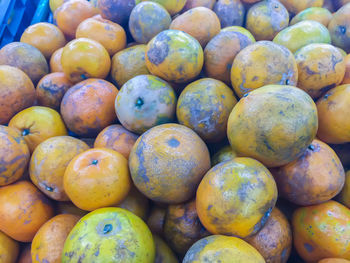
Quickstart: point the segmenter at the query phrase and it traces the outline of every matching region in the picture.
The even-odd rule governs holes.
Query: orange
[[[340,258],[327,258],[325,259],[321,259],[323,260],[318,261],[318,263],[350,263],[350,260],[348,260]]]
[[[113,80],[120,88],[130,79],[139,75],[145,75],[150,73],[146,66],[145,57],[146,45],[134,45],[136,46],[129,47],[115,54],[112,59],[111,72],[111,76]]]
[[[258,233],[252,236],[245,239],[248,243],[257,249],[267,262],[277,262],[286,263],[290,255],[292,247],[292,232],[291,227],[287,219],[284,215],[279,209],[275,207],[272,211],[270,216],[265,225]]]
[[[165,8],[159,4],[150,1],[138,4],[132,11],[130,15],[129,22],[129,29],[131,34],[133,38],[136,42],[141,43],[147,44],[153,37],[162,31],[169,29],[172,20],[169,14]]]
[[[44,56],[38,49],[33,46],[26,43],[18,42],[13,42],[3,46],[0,50],[0,65],[6,65],[16,67],[26,73],[32,81],[34,85],[45,75],[48,74],[49,70],[47,62]]]
[[[103,147],[112,149],[120,153],[127,159],[128,159],[132,148],[138,137],[139,136],[131,132],[126,129],[121,125],[115,124],[117,125],[112,125],[107,127],[100,132],[97,137],[94,143],[94,148],[99,148]]]
[[[1,144],[0,153],[0,186],[8,185],[20,179],[26,171],[30,156],[29,148],[18,130],[16,129],[0,125],[0,146]]]
[[[292,220],[293,234],[294,245],[298,253],[305,262],[316,262],[325,258],[336,257],[350,260],[350,226],[349,222],[350,218],[350,210],[341,204],[331,200],[327,202],[317,205],[299,208],[294,212]]]
[[[212,262],[240,262],[259,263],[263,263],[266,261],[264,259],[255,248],[240,238],[221,235],[213,235],[202,239],[198,241],[189,249],[184,258],[183,263],[189,263]]]
[[[93,17],[85,20],[78,25],[76,32],[76,38],[88,38],[96,41],[103,45],[111,57],[115,54],[115,53],[124,49],[126,45],[126,34],[123,28],[119,25],[108,20],[101,18]]]
[[[314,140],[308,147],[306,151],[296,160],[284,166],[277,168],[273,174],[277,183],[280,195],[293,203],[304,206],[312,205],[322,203],[331,199],[337,195],[344,186],[345,176],[344,168],[336,154],[328,145],[318,140]]]
[[[269,170],[256,160],[249,158],[236,158],[230,161],[219,163],[206,173],[197,190],[196,201],[197,212],[201,222],[208,231],[213,234],[219,234],[232,235],[244,238],[250,235],[257,233],[265,224],[277,200],[277,187],[273,178]]]
[[[281,3],[287,8],[290,13],[295,14],[296,14],[307,8],[312,7],[322,7],[324,0],[306,0],[302,1],[298,0],[280,0]]]
[[[114,106],[115,99],[118,93],[117,88],[109,82],[104,80],[91,78],[76,84],[65,93],[61,103],[61,113],[65,123],[70,130],[82,136],[92,137],[97,135],[102,130],[109,125],[112,124],[116,117]]]
[[[350,22],[349,18],[350,14],[350,2],[346,3],[344,3],[344,7],[343,5],[336,13],[335,12],[328,26],[328,29],[330,33],[332,40],[332,44],[335,46],[344,49],[348,54],[350,51]]]
[[[168,245],[177,253],[183,256],[194,243],[200,239],[211,234],[203,227],[203,226],[200,222],[197,214],[196,207],[196,203],[194,199],[192,201],[185,203],[177,205],[169,205],[167,209],[163,228],[164,234],[165,239],[168,241]]]
[[[220,20],[221,24],[221,28],[223,28],[231,26],[242,26],[244,21],[245,13],[245,8],[241,1],[239,0],[217,0],[213,8],[213,10],[217,15]]]
[[[206,172],[210,167],[210,156],[206,145],[197,134],[187,127],[177,124],[164,124],[152,128],[140,136],[133,147],[129,157],[129,166],[132,178],[135,185],[145,196],[155,201],[166,203],[181,203],[188,200],[193,197],[197,186]]]
[[[18,258],[17,263],[32,263],[31,254],[31,243],[27,243],[23,246],[22,246],[20,254]]]
[[[106,49],[97,41],[86,38],[80,38],[71,41],[63,48],[61,60],[63,70],[67,77],[74,83],[84,80],[88,78],[99,78],[103,79],[108,75],[110,68],[111,63],[109,55]]]
[[[211,10],[205,7],[196,7],[188,11],[187,11],[174,19],[170,25],[170,29],[180,30],[187,33],[198,40],[202,47],[204,48],[211,39],[220,32],[221,27],[220,25],[220,21],[216,14]]]
[[[119,204],[118,203],[118,207],[123,208],[127,210],[140,217],[141,219],[146,220],[148,215],[149,202],[147,198],[138,191],[136,187],[131,187],[130,191],[124,200]]]
[[[101,13],[102,18],[107,19],[115,23],[118,23],[119,25],[126,26],[129,20],[129,17],[132,10],[135,6],[135,0],[99,0],[97,5]],[[119,10],[116,13],[115,10]]]
[[[349,54],[344,58],[345,64],[345,74],[344,78],[342,82],[342,84],[350,84],[350,54]]]
[[[89,1],[83,0],[70,0],[65,2],[56,9],[54,13],[54,17],[57,25],[68,38],[74,38],[75,36],[76,30],[79,24],[86,19],[95,15],[99,13],[97,10]]]
[[[164,224],[165,216],[167,209],[164,207],[154,205],[147,220],[147,224],[152,232],[153,233],[154,233],[161,236],[163,235],[163,228]]]
[[[7,235],[0,231],[0,262],[7,263],[15,263],[19,253],[19,243],[9,237]]]
[[[171,0],[150,0],[157,3],[165,7],[169,13],[172,16],[181,11],[185,5],[186,1],[187,0],[175,0],[177,1]],[[149,0],[135,0],[135,3],[138,4],[141,2],[147,1]]]
[[[231,113],[228,122],[227,135],[233,150],[239,156],[247,156],[258,160],[268,167],[276,167],[284,165],[296,159],[303,154],[306,149],[315,137],[318,128],[317,111],[316,105],[308,94],[296,87],[279,85],[268,85],[251,92],[247,94],[236,104]]]
[[[54,52],[51,57],[49,62],[50,64],[50,68],[51,72],[63,72],[62,64],[61,62],[61,58],[63,50],[63,48],[60,48]]]
[[[339,202],[341,202],[341,203],[349,208],[350,208],[350,171],[349,169],[346,173],[345,178],[345,183],[343,188],[341,192],[338,197]]]
[[[316,136],[326,143],[331,143],[338,144],[343,143],[350,142],[350,122],[348,121],[350,117],[350,112],[347,106],[350,99],[350,84],[343,84],[345,85],[338,86],[330,90],[319,99],[316,104],[317,106],[319,122],[319,128]]]
[[[65,45],[66,41],[64,35],[60,29],[56,26],[50,23],[45,22],[41,22],[30,26],[24,31],[21,37],[20,41],[31,45],[39,49],[46,59],[50,59],[51,55],[57,50]]]
[[[213,9],[213,7],[216,1],[214,0],[187,0],[185,5],[183,9],[182,8],[182,12],[185,12],[193,8],[202,6],[205,7],[210,8],[208,9]]]
[[[48,139],[38,145],[32,155],[29,168],[29,172],[31,180],[41,191],[54,200],[63,201],[68,201],[69,199],[63,188],[63,178],[66,168],[71,160],[77,155],[89,149],[86,143],[78,139],[67,136],[57,136]]]
[[[61,102],[63,96],[69,88],[73,85],[66,76],[63,72],[55,72],[47,75],[42,78],[37,85],[36,90],[37,104],[41,106],[49,107],[55,110],[59,110]]]
[[[237,157],[236,153],[233,151],[230,145],[226,145],[228,146],[224,146],[221,148],[212,156],[211,161],[212,166],[214,166],[219,163],[227,161],[232,160],[236,157]]]
[[[15,240],[23,242],[31,242],[36,233],[42,225],[54,215],[53,209],[51,203],[34,185],[27,181],[21,181],[16,183],[6,186],[0,188],[0,212],[0,230]]]
[[[158,263],[177,263],[179,262],[175,254],[174,253],[162,239],[156,235],[153,235],[154,243],[155,241],[156,253],[155,262]]]
[[[51,108],[39,106],[33,106],[22,111],[18,113],[11,119],[9,123],[9,127],[17,128],[21,133],[29,148],[31,153],[32,153],[39,144],[49,138],[63,135],[67,135],[67,131],[62,119],[59,113]]]
[[[10,119],[17,113],[22,110],[33,105],[35,101],[35,89],[33,84],[29,77],[25,73],[19,69],[11,66],[4,65],[0,65],[0,91],[1,95],[0,100],[0,124],[7,124]]]
[[[32,261],[33,263],[50,262],[61,262],[62,252],[65,240],[72,229],[79,220],[80,218],[79,216],[67,214],[62,214],[56,216],[52,218],[43,225],[36,234],[32,242],[31,249]]]
[[[66,202],[58,201],[60,202],[56,202],[56,214],[69,214],[76,215],[80,217],[82,217],[88,213],[88,212],[77,207],[71,202]]]
[[[64,190],[73,203],[78,207],[84,210],[92,211],[98,208],[116,205],[123,201],[126,197],[131,187],[131,180],[129,176],[129,172],[127,160],[119,153],[113,150],[105,148],[95,148],[86,151],[73,158],[66,169],[64,176]]]

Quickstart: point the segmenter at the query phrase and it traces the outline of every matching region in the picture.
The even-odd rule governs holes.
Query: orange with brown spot
[[[291,252],[292,246],[292,232],[291,227],[287,219],[284,215],[279,209],[275,207],[272,211],[270,216],[265,225],[258,233],[252,236],[245,239],[249,244],[256,248],[259,252],[264,258],[267,263],[286,263],[289,258]]]
[[[119,25],[108,20],[94,16],[96,17],[89,18],[80,23],[76,31],[76,38],[87,38],[92,39],[98,42],[103,45],[106,49],[110,56],[112,56],[117,52],[125,48],[126,44],[126,34],[123,28]]]
[[[31,243],[26,243],[21,249],[20,255],[19,255],[17,263],[32,263],[31,256]]]
[[[77,155],[89,149],[88,145],[81,140],[68,136],[57,136],[46,140],[37,146],[32,155],[30,163],[29,170],[31,180],[41,191],[54,200],[63,201],[68,201],[69,199],[63,188],[63,178],[66,168],[71,160]]]
[[[62,31],[68,38],[74,38],[75,36],[76,30],[79,24],[86,19],[98,14],[98,10],[88,1],[84,0],[72,0],[65,2],[59,7],[55,10],[54,15],[55,20],[58,26]]]
[[[51,108],[39,106],[33,106],[22,111],[17,114],[11,119],[9,123],[9,127],[17,128],[21,133],[29,148],[31,153],[32,153],[39,144],[47,139],[52,137],[59,136],[67,135],[67,131],[64,123],[59,113]]]
[[[40,22],[42,23],[37,23],[30,26],[24,31],[21,37],[20,41],[31,45],[39,49],[46,59],[50,59],[51,55],[58,49],[64,47],[66,41],[64,35],[60,29],[56,26],[50,23],[44,22]]]
[[[345,71],[345,75],[343,79],[342,84],[350,84],[350,54],[349,54],[344,58],[346,70]]]
[[[132,148],[136,141],[139,136],[125,129],[122,125],[116,124],[107,127],[99,133],[94,143],[94,148],[99,148],[104,147],[112,149],[122,154],[126,158],[128,159]]]
[[[26,143],[18,130],[8,127],[0,125],[0,168],[0,186],[8,185],[20,179],[26,171],[27,167],[30,157],[29,149]]]
[[[194,243],[200,239],[210,235],[210,233],[204,228],[199,219],[197,213],[196,208],[196,204],[195,200],[182,204],[176,205],[169,205],[165,216],[164,227],[164,236],[168,242],[168,244],[174,251],[183,256],[185,255],[188,250]]]
[[[61,102],[63,96],[69,88],[73,85],[63,72],[55,72],[47,75],[42,78],[39,82],[36,88],[36,93],[37,101],[38,105],[42,106],[49,107],[55,110],[59,110]]]
[[[10,66],[4,65],[0,65],[0,91],[1,95],[0,100],[0,124],[7,124],[10,119],[17,113],[22,110],[33,105],[35,101],[35,89],[33,84],[30,78],[21,70],[17,68]]]
[[[284,166],[277,168],[273,173],[278,186],[279,194],[291,202],[304,206],[319,204],[329,200],[336,196],[340,192],[344,185],[345,177],[344,169],[339,159],[334,151],[326,144],[318,140],[314,140],[308,147],[304,154],[296,160]]]
[[[51,57],[50,60],[49,65],[50,63],[50,68],[51,72],[63,72],[63,70],[61,60],[63,49],[64,48],[60,48],[54,52]]]
[[[204,48],[211,39],[220,32],[221,27],[219,18],[217,16],[213,11],[208,8],[204,7],[197,7],[187,11],[174,19],[170,25],[170,29],[179,30],[187,33],[198,40],[202,47]]]
[[[95,136],[103,129],[112,123],[116,118],[114,107],[114,103],[118,92],[118,90],[114,85],[107,81],[100,79],[88,79],[75,85],[67,91],[62,100],[61,107],[61,114],[68,128],[77,134],[90,137]]]
[[[78,207],[84,210],[91,211],[99,208],[117,205],[125,199],[131,187],[131,180],[129,174],[128,163],[125,157],[119,153],[113,150],[105,148],[95,148],[86,151],[76,156],[69,164],[65,171],[64,178],[64,190],[73,203]]]
[[[43,225],[36,234],[32,242],[31,248],[32,262],[38,263],[43,262],[61,262],[61,258],[64,245],[66,239],[68,235],[77,222],[79,221],[80,217],[75,215],[66,214],[62,214],[56,216],[52,218]]]
[[[51,203],[34,185],[27,181],[22,181],[6,186],[0,188],[0,212],[0,231],[2,231],[17,241],[26,242],[31,242],[36,233],[42,225],[54,215],[53,209]]]

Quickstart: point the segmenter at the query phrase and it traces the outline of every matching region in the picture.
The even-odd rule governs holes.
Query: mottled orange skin
[[[297,87],[302,89],[315,99],[319,97],[330,89],[340,84],[344,78],[345,70],[345,64],[343,56],[337,48],[329,44],[310,44],[303,47],[295,53],[295,57],[298,67],[298,82]]]
[[[265,225],[258,233],[253,236],[249,237],[245,239],[249,244],[256,248],[259,252],[264,258],[267,263],[286,263],[290,255],[292,247],[292,232],[291,227],[287,219],[283,213],[279,209],[275,207],[272,211],[270,216]]]
[[[306,20],[313,20],[318,22],[322,24],[326,27],[327,27],[329,23],[333,16],[332,15],[331,11],[324,7],[323,8],[319,7],[312,7],[304,10],[300,12],[290,20],[290,25],[293,25],[301,21]]]
[[[344,77],[342,83],[343,84],[350,84],[350,54],[349,54],[344,58],[345,64],[345,68],[346,68]]]
[[[17,113],[22,110],[33,105],[35,101],[35,89],[33,84],[29,77],[22,71],[17,68],[5,65],[0,65],[0,91],[1,95],[0,100],[0,124],[7,124],[10,119]]]
[[[131,11],[135,6],[135,0],[99,0],[98,3],[98,7],[101,13],[102,18],[110,20],[123,26],[127,25]],[[114,11],[118,9],[118,12]]]
[[[213,11],[208,8],[204,7],[196,7],[182,14],[174,19],[170,25],[170,29],[180,30],[185,32],[197,39],[203,48],[204,48],[209,41],[216,35],[220,32],[221,27],[219,18],[217,16]]]
[[[166,211],[167,213],[167,208],[158,206],[155,205],[152,209],[149,216],[147,220],[147,224],[152,232],[153,233],[154,233],[161,236],[163,235],[163,229],[165,217]]]
[[[228,145],[221,148],[212,156],[211,161],[211,165],[214,166],[219,163],[227,161],[232,160],[237,157],[237,155],[232,149],[230,145]]]
[[[1,166],[0,175],[0,186],[8,185],[18,180],[22,177],[26,170],[30,159],[30,154],[29,149],[26,143],[18,130],[8,127],[0,125],[0,168]]]
[[[325,259],[321,259],[323,260],[318,261],[318,263],[350,263],[350,260],[348,260],[340,258],[327,258]]]
[[[40,190],[52,199],[60,201],[68,201],[69,199],[63,188],[63,178],[65,170],[71,160],[77,155],[89,149],[88,145],[79,139],[67,136],[56,136],[45,141],[38,145],[32,155],[29,170],[31,180]]]
[[[55,72],[47,75],[42,78],[37,85],[36,89],[36,93],[37,103],[39,106],[43,106],[51,108],[55,110],[59,110],[62,99],[67,90],[73,85],[63,72]]]
[[[76,32],[76,38],[87,38],[92,39],[98,42],[104,46],[111,57],[117,52],[125,48],[126,44],[126,34],[123,28],[119,25],[108,20],[101,18],[92,17],[85,20],[78,25]]]
[[[86,19],[98,14],[97,10],[89,1],[83,0],[72,0],[65,2],[59,7],[55,10],[54,15],[55,20],[58,26],[65,35],[69,38],[74,38],[75,36],[76,30],[79,24]]]
[[[34,185],[27,181],[21,181],[10,185],[6,186],[0,188],[0,212],[0,230],[15,240],[23,242],[31,242],[36,233],[42,225],[54,215],[53,209],[51,203]]]
[[[346,172],[345,178],[345,182],[344,186],[342,190],[337,198],[338,201],[347,207],[350,208],[350,170]]]
[[[62,53],[61,57],[61,61],[62,67],[64,72],[71,82],[76,83],[85,80],[89,78],[99,78],[103,79],[107,76],[110,70],[111,61],[108,53],[106,49],[98,42],[94,40],[86,38],[80,38],[71,41],[64,47]]]
[[[114,102],[118,92],[117,88],[109,82],[101,79],[88,79],[75,85],[66,92],[62,100],[61,107],[61,114],[68,128],[72,131],[80,135],[89,136],[87,137],[95,136],[103,129],[109,125],[115,120],[116,116],[114,108]]]
[[[324,258],[336,257],[350,260],[350,223],[350,210],[344,206],[332,200],[318,205],[299,208],[294,212],[292,221],[294,245],[299,255],[307,262],[316,262]]]
[[[217,15],[219,19],[221,24],[221,28],[223,28],[231,26],[242,26],[243,24],[245,13],[245,8],[241,2],[240,0],[218,0],[215,4],[213,8],[213,10]]]
[[[305,9],[311,7],[322,7],[324,2],[324,0],[306,0],[302,1],[298,0],[280,0],[280,1],[287,9],[290,13],[295,14],[296,14]]]
[[[60,29],[56,26],[50,23],[45,22],[41,22],[30,26],[24,31],[21,37],[20,41],[31,45],[39,49],[46,59],[50,59],[51,55],[58,49],[64,47],[66,40],[64,35]]]
[[[262,1],[255,4],[250,8],[247,14],[246,28],[252,33],[257,41],[262,40],[273,40],[277,33],[286,28],[289,24],[289,15],[287,10],[280,2],[276,0],[270,1]]]
[[[23,246],[22,246],[20,254],[18,258],[17,263],[32,263],[31,256],[31,243],[27,243]]]
[[[105,148],[94,148],[79,154],[69,163],[65,171],[63,183],[65,192],[71,200],[78,208],[89,211],[92,211],[98,208],[106,207],[116,205],[122,202],[126,197],[131,187],[131,181],[128,168],[127,159],[117,152],[113,150]]]
[[[296,62],[293,54],[286,48],[269,41],[259,41],[259,42],[252,44],[237,54],[232,64],[231,73],[231,82],[235,92],[240,98],[245,94],[251,91],[266,85],[275,84],[296,86],[298,79],[298,71]]]
[[[152,128],[139,137],[132,149],[129,158],[129,165],[132,178],[136,187],[145,195],[152,200],[167,203],[181,203],[193,197],[196,188],[203,176],[210,167],[210,157],[207,147],[200,137],[190,129],[184,126],[177,124],[164,124]]]
[[[52,218],[44,224],[36,234],[32,242],[31,249],[32,263],[38,263],[45,262],[50,263],[61,262],[62,251],[63,249],[64,243],[68,235],[77,222],[79,221],[80,217],[75,215],[66,214],[62,214],[56,216]]]
[[[210,233],[204,228],[199,219],[197,213],[196,208],[196,204],[195,200],[182,204],[176,205],[169,205],[166,212],[163,230],[164,232],[164,236],[167,241],[169,246],[177,253],[184,256],[188,250],[194,243],[200,239],[210,235]]]
[[[280,196],[281,196],[294,203],[300,205],[305,206],[318,204],[329,200],[336,196],[340,192],[344,185],[345,177],[344,169],[339,159],[334,151],[326,144],[318,140],[314,140],[301,157],[290,163],[277,169],[273,173],[278,186]]]
[[[318,128],[317,109],[315,104],[310,96],[300,89],[292,86],[274,85],[267,85],[251,92],[241,99],[232,110],[228,122],[227,134],[232,148],[239,156],[247,156],[260,161],[268,167],[276,167],[284,165],[296,159],[303,154],[306,149],[315,137]]]
[[[208,231],[213,234],[221,234],[245,238],[258,232],[265,224],[277,200],[277,187],[271,173],[259,162],[250,158],[236,158],[233,160],[219,163],[206,173],[197,190],[196,201],[197,212],[201,222]]]
[[[253,43],[253,42],[250,38],[243,34],[238,32],[220,32],[219,34],[212,38],[206,46],[204,50],[204,69],[207,76],[224,82],[229,85],[232,83],[230,78],[232,63],[237,54],[243,49]]]
[[[146,58],[146,65],[151,74],[155,75],[167,81],[178,83],[184,83],[193,79],[199,75],[202,69],[203,63],[203,51],[198,41],[187,33],[177,30],[165,30],[156,35],[147,45],[145,60]]]
[[[340,144],[343,143],[350,142],[350,124],[349,120],[350,116],[350,110],[347,106],[350,100],[350,84],[343,84],[345,85],[338,86],[330,90],[320,98],[318,100],[316,103],[318,112],[319,128],[316,136],[326,143]]]
[[[146,45],[136,45],[123,50],[115,54],[112,58],[111,72],[111,76],[114,82],[120,87],[126,82],[135,76],[149,74],[149,72],[146,66],[145,57]]]
[[[63,49],[64,48],[61,48],[57,50],[52,54],[49,62],[50,66],[50,71],[53,72],[63,72],[63,70],[61,60]]]
[[[261,263],[265,262],[264,258],[260,254],[255,248],[240,238],[222,235],[213,235],[202,239],[196,242],[189,250],[184,258],[183,263],[191,263],[214,262],[242,262],[257,263]]]
[[[126,197],[118,206],[127,210],[138,216],[145,221],[147,218],[149,206],[149,202],[147,198],[138,191],[136,187],[132,187],[130,191]]]
[[[64,123],[59,113],[51,108],[39,106],[33,106],[22,111],[18,113],[11,119],[9,123],[9,127],[17,128],[21,133],[28,146],[31,154],[39,144],[49,138],[57,136],[62,136],[67,135],[67,131]]]
[[[343,49],[348,53],[350,52],[350,18],[349,20],[350,12],[350,2],[348,2],[335,13],[334,14],[328,26],[328,29],[330,33],[332,40],[332,44]]]
[[[7,236],[7,235],[0,231],[0,262],[5,263],[15,263],[19,253],[19,246],[18,242]]]
[[[161,238],[156,235],[153,235],[154,243],[155,241],[156,251],[156,255],[155,262],[153,263],[177,263],[179,262],[176,256],[172,250],[169,247]]]
[[[16,67],[26,73],[35,85],[44,75],[48,74],[49,71],[47,62],[43,54],[36,48],[26,43],[18,42],[13,42],[6,45],[0,49],[0,65],[7,65],[11,66]]]
[[[195,131],[205,142],[216,142],[220,141],[226,137],[227,123],[228,118],[234,106],[237,102],[232,90],[222,82],[218,80],[209,78],[204,78],[193,82],[184,89],[178,99],[176,113],[179,123],[188,127]]]
[[[193,8],[198,7],[205,7],[211,9],[213,9],[213,7],[216,1],[214,0],[187,0],[185,5],[183,9],[182,8],[182,12],[185,12]]]
[[[122,125],[117,124],[113,125],[107,127],[99,133],[94,143],[95,148],[103,147],[112,149],[122,154],[126,158],[128,159],[132,148],[136,141],[139,136],[125,129]]]
[[[60,202],[56,202],[55,208],[56,214],[68,214],[75,215],[81,217],[82,217],[88,213],[88,211],[83,210],[77,207],[71,202],[64,202],[58,201]]]

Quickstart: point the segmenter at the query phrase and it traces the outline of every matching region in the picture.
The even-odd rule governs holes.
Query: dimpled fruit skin
[[[264,259],[255,248],[244,241],[236,237],[232,237],[219,235],[213,235],[202,239],[196,242],[189,250],[184,258],[183,263],[191,263],[214,262],[237,262],[258,263],[262,263],[266,261]]]
[[[74,227],[67,238],[64,247],[62,257],[62,263],[71,262],[78,262],[83,259],[86,262],[112,262],[149,263],[153,263],[155,258],[155,246],[151,232],[146,225],[141,219],[125,209],[119,208],[110,208],[98,209],[84,216]]]
[[[310,96],[300,89],[291,86],[275,85],[268,85],[251,92],[237,103],[230,115],[228,122],[228,127],[227,132],[230,143],[234,151],[240,156],[246,156],[254,158],[260,161],[265,165],[269,167],[277,167],[288,163],[294,160],[302,154],[315,137],[318,126],[316,106]]]

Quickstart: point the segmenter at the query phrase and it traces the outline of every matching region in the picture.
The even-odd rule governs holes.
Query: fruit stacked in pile
[[[217,0],[100,0],[89,2],[85,0],[50,0],[56,24],[38,23],[27,28],[19,41],[0,48],[0,262],[114,262],[161,263],[186,262],[350,262],[350,172],[346,173],[350,165],[350,53],[350,0],[310,0]]]

